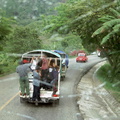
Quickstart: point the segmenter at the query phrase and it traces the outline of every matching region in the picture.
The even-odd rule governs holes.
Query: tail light
[[[51,96],[55,97],[59,97],[59,95],[55,94]]]

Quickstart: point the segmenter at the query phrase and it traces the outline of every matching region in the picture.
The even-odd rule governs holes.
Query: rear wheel
[[[65,78],[65,76],[61,76],[61,80],[64,80]]]
[[[24,103],[24,100],[21,96],[20,99],[20,103]]]
[[[35,105],[38,106],[38,102],[35,102]]]
[[[35,101],[35,105],[38,106],[38,100],[36,99]]]
[[[58,106],[59,103],[59,99],[58,99],[55,101]]]
[[[60,105],[59,104],[59,99],[55,100],[52,102],[53,107],[54,106]]]

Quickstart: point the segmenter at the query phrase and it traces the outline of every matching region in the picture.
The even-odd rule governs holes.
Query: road
[[[0,120],[83,120],[81,116],[80,115],[77,104],[76,99],[74,96],[76,92],[76,83],[77,85],[80,80],[80,76],[81,78],[85,72],[91,67],[95,64],[103,60],[95,55],[90,55],[92,56],[88,56],[88,62],[84,63],[77,63],[75,62],[75,58],[71,59],[70,58],[70,62],[69,67],[67,72],[66,77],[62,82],[61,80],[61,97],[58,105],[48,104],[38,104],[40,105],[36,107],[34,104],[26,103],[20,103],[19,97],[18,94],[19,89],[18,76],[16,73],[11,74],[0,78]]]

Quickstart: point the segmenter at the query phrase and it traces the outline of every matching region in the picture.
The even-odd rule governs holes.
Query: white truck
[[[50,103],[48,102],[56,103],[56,101],[58,102],[60,98],[60,81],[61,77],[62,61],[61,56],[57,53],[47,50],[34,50],[23,54],[21,59],[23,59],[21,60],[25,63],[23,64],[28,63],[31,61],[32,57],[41,57],[42,59],[42,55],[45,54],[46,54],[48,59],[50,58],[55,59],[57,59],[57,66],[59,66],[59,70],[58,79],[56,87],[57,88],[57,92],[53,95],[53,89],[50,90],[46,89],[48,90],[41,88],[40,91],[40,96],[41,100],[39,101],[32,101],[33,91],[33,73],[31,72],[28,73],[29,83],[30,97],[28,98],[24,98],[20,96],[20,101],[21,103],[25,101],[29,102],[34,103],[37,105],[39,104],[37,103]],[[45,83],[46,84],[50,85],[49,84],[49,83]],[[44,84],[44,82],[42,83]]]

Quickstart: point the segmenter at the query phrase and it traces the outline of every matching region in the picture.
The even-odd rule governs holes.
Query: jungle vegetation
[[[9,56],[7,55],[12,53],[21,54],[27,51],[35,49],[57,49],[65,51],[67,54],[74,50],[84,50],[89,53],[94,51],[98,48],[102,50],[107,58],[110,68],[107,73],[109,79],[110,77],[110,82],[117,81],[118,83],[120,76],[120,46],[120,4],[119,0],[48,0],[19,0],[15,1],[11,0],[0,0],[1,4],[0,5],[0,44],[0,73],[4,73],[10,71],[10,64],[15,63],[12,65],[16,66],[17,62],[15,61],[19,58]]]

